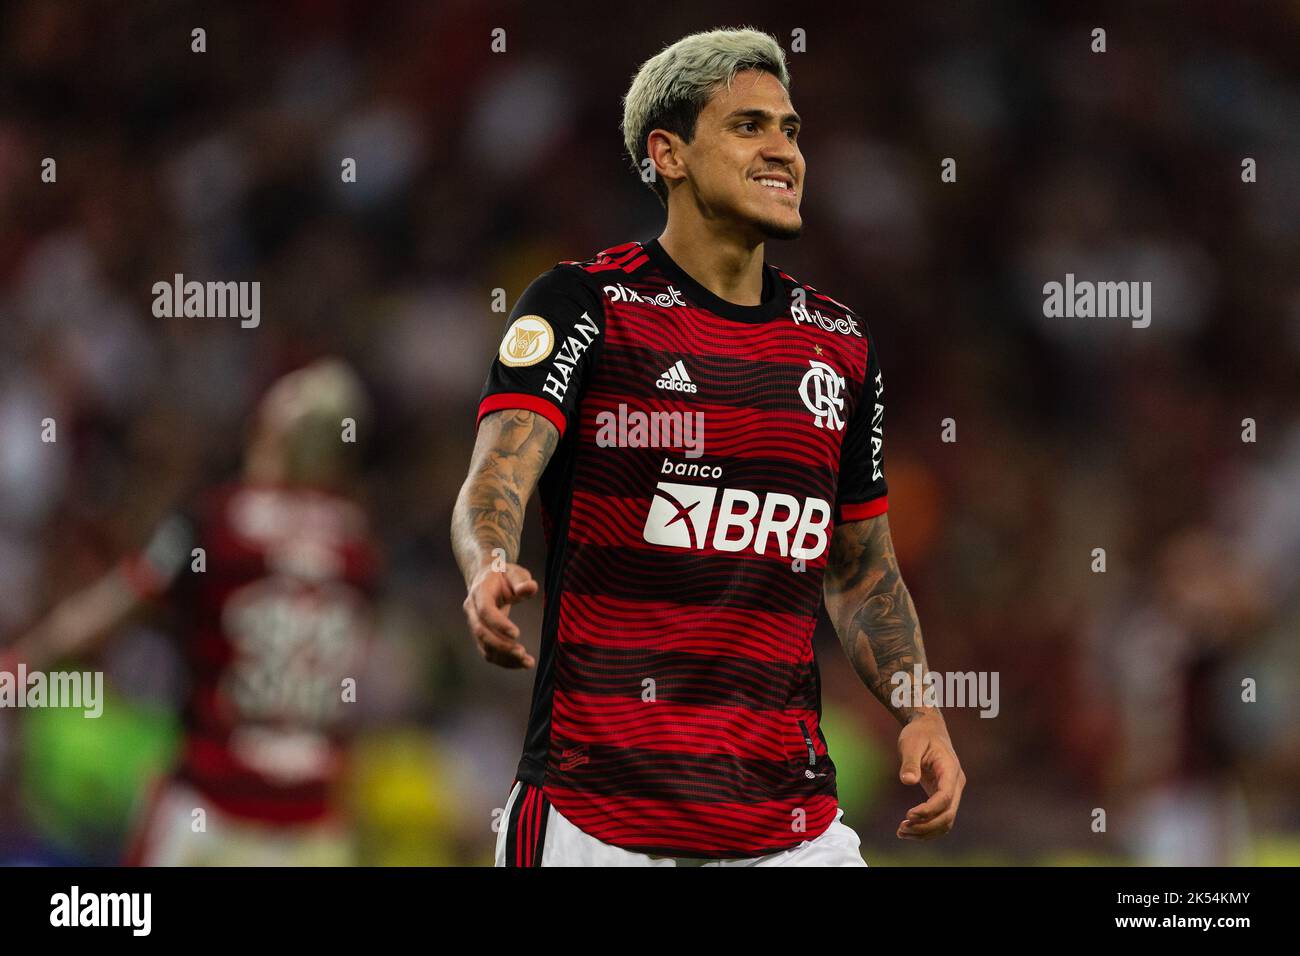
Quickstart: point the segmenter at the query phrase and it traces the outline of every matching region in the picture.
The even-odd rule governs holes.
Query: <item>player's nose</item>
[[[768,164],[767,171],[782,173],[796,179],[796,162],[798,154],[793,143],[783,134],[775,138],[769,138],[764,142],[761,154],[764,161]]]

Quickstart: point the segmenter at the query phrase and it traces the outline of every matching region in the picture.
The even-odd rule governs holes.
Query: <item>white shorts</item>
[[[347,866],[355,864],[351,834],[336,820],[288,825],[247,820],[221,812],[197,790],[182,781],[166,780],[156,783],[150,801],[138,825],[126,862],[143,866]],[[200,824],[194,810],[203,809]]]
[[[624,866],[867,866],[860,853],[860,839],[852,829],[841,822],[843,811],[837,808],[834,820],[821,835],[789,849],[758,857],[729,859],[707,859],[655,856],[630,851],[602,842],[578,828],[547,801],[542,801],[539,788],[529,787],[519,814],[512,813],[525,785],[516,781],[501,817],[496,843],[495,866],[590,866],[601,867]]]

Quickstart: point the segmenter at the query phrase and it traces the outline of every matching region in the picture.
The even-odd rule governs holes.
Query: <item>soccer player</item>
[[[481,396],[475,451],[453,515],[452,543],[469,590],[463,608],[482,655],[494,664],[537,669],[524,749],[496,842],[497,865],[864,865],[857,835],[840,820],[833,765],[820,726],[820,687],[812,640],[822,595],[846,652],[868,689],[899,719],[900,780],[929,794],[898,826],[899,838],[930,839],[952,828],[965,779],[938,709],[891,702],[895,674],[927,669],[920,629],[891,544],[882,453],[883,384],[877,353],[863,316],[765,262],[765,240],[798,238],[805,170],[783,51],[771,36],[746,29],[695,33],[668,47],[642,65],[624,99],[624,146],[668,212],[659,238],[618,244],[586,260],[562,262],[530,284],[514,308]],[[540,657],[527,651],[508,610],[540,589],[517,560],[525,503],[539,487],[547,553]]]
[[[278,379],[261,403],[239,481],[213,489],[163,522],[143,551],[128,556],[96,583],[66,598],[11,648],[0,649],[4,669],[25,665],[29,671],[94,648],[148,603],[166,600],[176,608],[189,683],[180,766],[154,787],[126,860],[140,865],[344,865],[352,861],[351,837],[329,800],[343,766],[348,679],[356,679],[369,631],[377,558],[364,511],[348,494],[354,446],[342,440],[346,417],[361,421],[368,405],[360,383],[345,363],[327,358]]]

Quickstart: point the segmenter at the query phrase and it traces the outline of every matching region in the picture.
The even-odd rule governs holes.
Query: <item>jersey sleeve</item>
[[[121,567],[129,586],[140,598],[151,599],[159,598],[169,590],[186,566],[196,539],[194,518],[188,512],[178,512],[170,515],[160,523],[144,548],[124,558]]]
[[[525,409],[544,416],[554,424],[562,436],[576,419],[578,404],[592,372],[604,322],[604,310],[600,295],[575,267],[557,266],[533,281],[514,306],[480,397],[477,422],[490,412],[505,409]]]
[[[883,447],[883,380],[874,339],[865,323],[868,353],[867,369],[861,397],[847,426],[842,446],[836,508],[836,520],[841,523],[865,519],[884,513],[888,509],[887,487],[884,472]]]

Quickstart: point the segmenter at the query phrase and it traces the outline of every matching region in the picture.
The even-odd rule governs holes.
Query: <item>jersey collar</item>
[[[781,284],[774,268],[764,263],[762,301],[759,305],[748,306],[732,303],[719,297],[694,279],[673,260],[660,244],[657,237],[642,244],[644,250],[654,264],[671,279],[674,284],[679,285],[691,302],[721,317],[734,321],[759,323],[768,321],[778,316],[786,304],[779,292]]]

